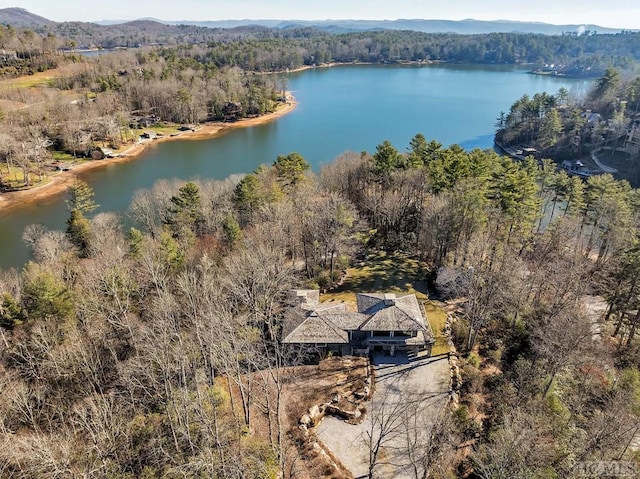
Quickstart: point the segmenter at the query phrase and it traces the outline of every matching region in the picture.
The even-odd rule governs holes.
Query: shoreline
[[[315,69],[331,68],[344,66],[365,65],[394,65],[423,66],[447,63],[446,61],[438,60],[421,60],[417,61],[409,60],[407,61],[401,61],[393,63],[369,62],[358,61],[348,62],[331,62],[312,65],[304,65],[296,68],[278,71],[254,72],[258,75],[265,75],[284,74],[295,73]]]
[[[52,176],[47,184],[27,189],[5,192],[0,192],[0,216],[1,216],[16,208],[58,195],[66,190],[81,173],[115,164],[123,163],[137,160],[150,146],[163,142],[181,140],[203,140],[213,138],[227,131],[238,128],[246,128],[256,126],[273,121],[293,111],[297,105],[295,98],[288,93],[286,103],[280,106],[273,112],[254,118],[243,119],[233,123],[215,122],[202,124],[198,130],[181,132],[173,136],[168,135],[155,139],[146,139],[140,140],[127,148],[116,157],[100,160],[90,160],[67,171],[61,171]]]

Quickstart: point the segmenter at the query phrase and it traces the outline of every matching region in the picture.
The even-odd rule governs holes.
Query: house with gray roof
[[[391,293],[357,293],[357,312],[348,312],[346,303],[320,303],[319,294],[313,290],[300,290],[293,293],[296,314],[292,314],[284,329],[284,343],[310,346],[322,351],[329,351],[343,355],[367,355],[372,352],[384,351],[391,355],[401,351],[406,352],[411,356],[422,355],[429,355],[434,341],[432,332],[426,320],[422,307],[414,294],[398,295]]]

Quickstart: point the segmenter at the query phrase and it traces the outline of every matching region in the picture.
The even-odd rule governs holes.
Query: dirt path
[[[591,326],[592,338],[594,341],[598,341],[602,340],[602,324],[601,322],[607,309],[607,304],[604,298],[600,296],[584,295],[582,301],[584,308],[585,306],[586,315],[590,322]]]
[[[245,128],[259,125],[273,121],[293,111],[297,105],[295,99],[289,95],[287,102],[272,113],[255,118],[246,119],[231,123],[214,122],[202,125],[197,131],[186,131],[173,136],[166,136],[153,140],[142,140],[123,151],[119,157],[102,160],[88,161],[68,171],[62,171],[54,175],[50,182],[44,185],[24,190],[0,193],[0,216],[20,206],[54,196],[66,190],[73,182],[79,173],[115,164],[131,161],[140,156],[146,149],[152,145],[166,141],[179,140],[200,140],[212,138],[226,131],[237,128]]]

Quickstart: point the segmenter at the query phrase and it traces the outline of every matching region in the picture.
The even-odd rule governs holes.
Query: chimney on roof
[[[395,305],[396,295],[393,293],[385,293],[384,296],[384,302],[385,306],[391,306]]]
[[[315,305],[319,304],[319,290],[290,290],[290,296],[293,303],[299,305]]]

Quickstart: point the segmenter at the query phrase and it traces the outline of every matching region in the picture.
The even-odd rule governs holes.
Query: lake
[[[422,133],[429,140],[434,138],[445,145],[456,143],[467,149],[493,147],[494,122],[500,111],[507,111],[513,102],[523,95],[546,91],[554,94],[561,86],[577,94],[583,93],[589,83],[582,80],[532,75],[522,68],[513,66],[459,65],[440,64],[424,66],[396,66],[358,65],[315,69],[288,74],[289,87],[298,101],[298,107],[291,113],[273,122],[255,127],[231,130],[218,137],[206,140],[173,141],[154,145],[137,160],[92,171],[79,176],[94,188],[100,211],[125,212],[136,190],[151,187],[158,179],[224,178],[232,174],[251,172],[259,165],[272,163],[278,155],[296,151],[303,155],[315,170],[345,151],[375,151],[375,146],[387,139],[403,152],[415,134]],[[66,210],[63,195],[0,214],[0,268],[21,267],[28,259],[28,252],[21,238],[25,227],[30,224],[42,224],[51,229],[65,230]]]

